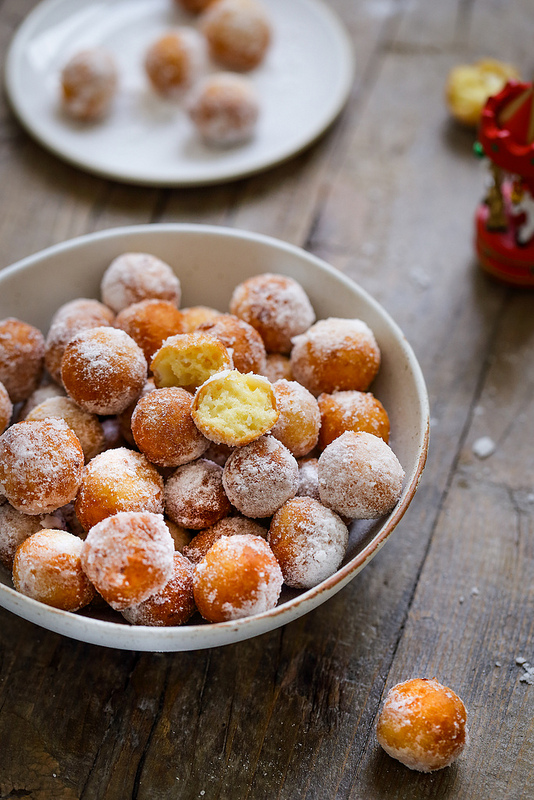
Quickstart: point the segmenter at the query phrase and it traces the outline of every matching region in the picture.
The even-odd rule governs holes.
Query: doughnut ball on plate
[[[309,457],[298,460],[299,472],[299,483],[297,491],[297,496],[304,496],[311,497],[319,501],[320,499],[319,493],[318,470],[318,459],[313,457]]]
[[[290,353],[292,346],[292,338],[305,331],[315,322],[315,313],[307,296],[301,285],[290,277],[268,273],[264,273],[248,279],[235,287],[230,302],[230,311],[253,326],[262,336],[267,352]]]
[[[279,380],[284,379],[289,381],[293,380],[293,376],[290,363],[288,356],[276,353],[271,353],[267,355],[265,366],[261,372],[266,377],[273,383]]]
[[[274,515],[269,529],[268,542],[281,567],[285,583],[291,587],[305,589],[315,586],[336,572],[342,561],[347,547],[349,535],[347,527],[336,514],[311,497],[296,497],[287,501]]]
[[[49,418],[63,419],[74,432],[80,441],[86,463],[105,448],[105,437],[104,430],[100,421],[96,415],[86,411],[78,406],[71,398],[58,396],[47,399],[33,409],[26,417],[26,421],[43,420]]]
[[[109,605],[118,610],[137,605],[162,589],[172,576],[174,563],[174,546],[172,538],[162,516],[148,511],[118,512],[103,520],[91,528],[82,546],[81,557],[82,568],[89,579]]]
[[[262,5],[254,0],[215,0],[201,16],[201,29],[207,39],[210,55],[218,63],[229,70],[248,71],[259,65],[263,60],[272,38],[271,26],[267,15]]]
[[[209,550],[204,558],[196,567],[194,574],[194,595],[198,610],[207,621],[220,622],[237,619],[267,611],[275,607],[279,597],[283,581],[280,567],[269,546],[263,538],[249,535],[236,535],[221,537]]]
[[[115,315],[108,307],[96,300],[83,298],[78,298],[63,305],[57,310],[52,319],[45,343],[45,366],[52,377],[59,385],[61,381],[61,362],[66,345],[80,331],[92,328],[106,326],[113,326]]]
[[[396,685],[388,693],[377,723],[377,739],[387,753],[411,769],[423,772],[429,772],[449,766],[462,752],[467,742],[467,714],[463,701],[450,689],[434,679],[413,679]]]
[[[213,462],[201,458],[195,461],[177,468],[168,479],[165,485],[165,509],[168,516],[173,522],[184,527],[197,530],[209,527],[230,513],[231,506],[222,484],[222,468]]]
[[[315,447],[318,441],[321,418],[317,401],[309,391],[299,383],[282,379],[273,384],[277,407],[280,414],[279,418],[272,430],[272,435],[284,444],[296,458],[306,455]]]
[[[61,72],[61,97],[63,109],[73,118],[85,122],[93,122],[101,119],[107,114],[117,91],[118,81],[118,75],[115,61],[111,54],[104,49],[95,47],[83,50],[72,56],[64,66]]]
[[[7,569],[11,570],[15,553],[20,544],[33,534],[46,528],[60,529],[64,527],[60,512],[55,514],[39,515],[30,515],[18,512],[11,504],[7,502],[0,506],[0,561]]]
[[[126,409],[140,394],[147,379],[147,364],[143,352],[131,337],[122,330],[109,327],[99,327],[81,331],[66,346],[62,361],[61,370],[62,381],[69,396],[80,406],[93,414],[110,415],[118,414]]]
[[[182,316],[183,333],[189,333],[195,330],[205,323],[214,320],[221,315],[221,312],[210,307],[204,306],[193,306],[180,309]]]
[[[377,518],[392,510],[400,496],[405,473],[392,449],[382,439],[367,432],[345,432],[325,448],[318,461],[319,492],[322,503],[338,513],[350,519],[368,519]]]
[[[0,379],[8,393],[13,404],[26,400],[38,386],[42,375],[44,363],[45,342],[42,333],[35,327],[15,318],[7,318],[0,321]]]
[[[10,426],[0,438],[0,489],[17,510],[27,514],[41,514],[53,511],[71,501],[75,496],[81,483],[84,458],[81,445],[77,437],[64,421],[59,419],[47,419],[42,421],[23,421]]]
[[[150,462],[165,467],[176,467],[194,460],[203,454],[209,443],[196,427],[191,416],[192,396],[186,391],[177,387],[155,389],[147,394],[137,403],[131,419],[131,429],[135,442]]]
[[[389,438],[390,426],[388,414],[380,401],[369,392],[349,391],[342,391],[329,394],[324,393],[319,396],[318,402],[321,418],[321,425],[319,437],[319,444],[322,450],[345,431],[365,431],[380,437],[388,444]]]
[[[116,313],[128,306],[146,299],[157,299],[169,301],[179,307],[181,296],[181,290],[180,281],[168,264],[155,256],[147,253],[129,252],[121,255],[114,259],[105,271],[101,283],[102,301]]]
[[[86,531],[104,519],[119,512],[134,511],[148,511],[158,514],[163,513],[163,480],[155,467],[149,463],[144,455],[124,448],[117,448],[100,453],[86,465],[78,494],[75,503],[76,515]]]
[[[139,604],[122,610],[123,617],[132,624],[137,625],[160,626],[177,626],[185,624],[195,611],[196,607],[193,595],[193,565],[179,553],[175,551],[172,576],[162,589],[156,592]]]
[[[231,368],[233,364],[231,354],[221,341],[210,334],[199,331],[195,331],[190,333],[178,334],[165,340],[160,348],[154,355],[150,365],[153,374],[156,387],[160,388],[174,386],[182,387],[188,391],[193,392],[211,376],[218,372]]]
[[[233,505],[246,517],[259,518],[271,516],[287,500],[295,496],[298,486],[298,465],[296,460],[285,446],[272,436],[264,436],[246,445],[235,449],[225,464],[223,474],[223,484],[227,495]]]
[[[204,78],[194,87],[187,101],[187,111],[196,130],[206,144],[217,147],[229,147],[241,144],[252,138],[255,132],[260,110],[259,98],[253,83],[247,78],[231,73],[215,73]]]
[[[266,356],[265,347],[260,335],[251,325],[233,315],[227,314],[222,314],[213,320],[206,322],[199,327],[200,331],[210,334],[220,340],[231,353],[234,368],[243,373],[251,372],[261,373],[265,366]]]
[[[267,379],[251,373],[243,374],[236,370],[229,370],[214,375],[197,390],[193,403],[192,412],[193,420],[200,431],[214,443],[232,446],[242,446],[258,438],[271,429],[276,422],[279,416],[272,386]]]
[[[13,412],[13,406],[6,388],[3,383],[0,382],[0,434],[4,432],[9,425]]]
[[[198,564],[204,557],[208,551],[217,540],[224,536],[240,535],[247,534],[261,537],[265,539],[267,535],[267,531],[259,524],[250,519],[240,516],[234,516],[232,517],[226,517],[207,529],[201,531],[193,537],[189,544],[183,550],[184,555],[193,563]]]
[[[366,391],[379,370],[380,362],[380,351],[372,331],[361,319],[349,319],[329,318],[316,323],[304,333],[295,337],[290,358],[294,378],[315,395],[343,390],[353,390]]]
[[[73,612],[89,604],[95,595],[94,588],[82,570],[80,557],[83,543],[79,538],[65,531],[44,529],[35,533],[21,543],[16,552],[13,564],[13,584],[20,593],[53,607]]]
[[[184,92],[197,80],[206,64],[207,57],[205,40],[195,29],[187,27],[180,27],[166,33],[151,44],[147,51],[145,58],[145,69],[151,85],[156,92],[167,99],[180,99]]]
[[[184,332],[182,321],[182,314],[172,302],[154,299],[147,299],[131,305],[122,310],[116,317],[115,326],[129,334],[143,351],[149,364],[155,352],[161,347],[164,340],[173,335]]]

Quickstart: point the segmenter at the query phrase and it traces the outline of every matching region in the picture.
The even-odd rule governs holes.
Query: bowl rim
[[[229,644],[259,635],[299,618],[339,591],[363,569],[382,547],[406,512],[418,487],[427,458],[429,437],[429,399],[423,374],[414,352],[400,328],[385,309],[366,290],[322,259],[295,245],[267,235],[230,227],[190,223],[150,223],[110,228],[69,239],[36,252],[0,270],[0,287],[5,279],[62,253],[83,248],[96,242],[128,236],[165,233],[190,234],[246,240],[290,254],[344,284],[350,292],[359,294],[364,302],[375,309],[395,333],[411,369],[420,406],[421,428],[417,444],[417,457],[414,468],[398,502],[377,534],[354,556],[331,576],[310,589],[268,611],[233,621],[172,627],[134,626],[125,623],[104,620],[47,606],[0,582],[0,606],[48,629],[81,641],[114,648],[154,652],[196,650]],[[85,627],[81,634],[78,627]]]

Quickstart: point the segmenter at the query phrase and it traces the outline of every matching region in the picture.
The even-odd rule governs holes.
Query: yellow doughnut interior
[[[154,356],[151,365],[156,388],[173,387],[181,387],[192,392],[214,374],[233,366],[231,355],[223,344],[214,337],[195,333],[189,334],[179,334],[168,338]]]

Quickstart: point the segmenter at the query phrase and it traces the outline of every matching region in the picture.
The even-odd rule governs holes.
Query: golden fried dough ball
[[[201,16],[201,29],[207,40],[211,57],[219,64],[230,70],[247,71],[257,67],[263,60],[271,41],[272,33],[270,22],[262,5],[254,0],[215,0]]]
[[[258,518],[271,516],[284,502],[295,495],[298,487],[298,465],[296,460],[285,446],[272,436],[264,436],[244,446],[235,449],[225,464],[223,474],[223,484],[227,495],[233,505],[247,517]]]
[[[280,565],[285,583],[294,588],[307,589],[315,586],[335,573],[341,564],[347,547],[349,535],[347,527],[339,516],[311,497],[300,497],[291,498],[274,513],[269,530],[268,541]]]
[[[105,271],[101,283],[101,293],[103,302],[117,313],[128,306],[146,299],[159,299],[168,301],[180,307],[181,291],[180,281],[168,264],[157,257],[148,253],[129,252],[121,255],[114,259]]]
[[[450,689],[434,679],[412,679],[396,685],[388,693],[377,723],[377,739],[387,753],[411,769],[423,772],[430,772],[448,766],[460,756],[467,742],[467,714],[463,701]]]
[[[243,320],[233,315],[227,314],[222,314],[216,318],[201,325],[198,330],[210,334],[220,340],[231,353],[234,368],[244,373],[250,372],[261,373],[265,367],[266,353],[262,338],[254,328]]]
[[[322,503],[338,513],[348,518],[367,519],[377,518],[392,510],[400,496],[405,473],[392,449],[381,438],[366,432],[350,432],[344,433],[327,446],[319,458],[318,465],[319,492]]]
[[[82,331],[75,336],[66,346],[62,360],[61,371],[62,382],[68,394],[79,406],[92,413],[103,415],[113,415],[122,412],[140,395],[147,378],[147,364],[143,352],[129,335],[121,330],[109,327],[98,327]]]
[[[120,311],[115,320],[115,326],[129,334],[143,351],[149,364],[156,351],[161,347],[164,340],[173,335],[184,332],[182,321],[182,314],[173,303],[164,300],[148,299],[131,305]]]
[[[168,99],[180,99],[183,95],[199,78],[203,69],[206,65],[206,44],[204,39],[194,28],[184,27],[179,27],[174,30],[170,30],[153,42],[148,49],[145,58],[145,68],[152,88],[159,94]]]
[[[144,455],[124,448],[117,448],[100,453],[86,465],[78,494],[75,503],[76,515],[86,531],[102,520],[119,512],[134,511],[149,511],[156,514],[163,514],[163,480],[155,467],[149,463]]]
[[[203,454],[209,443],[196,427],[191,416],[191,410],[193,399],[190,393],[178,387],[155,389],[144,396],[136,406],[131,419],[131,430],[136,443],[139,448],[152,463],[166,467],[176,467],[194,460]]]
[[[293,340],[294,345],[290,358],[294,378],[316,396],[322,393],[330,393],[341,390],[354,390],[365,391],[377,374],[380,364],[380,351],[372,331],[362,320],[329,318],[315,323],[311,328]]]
[[[66,345],[80,331],[92,328],[113,325],[115,315],[108,307],[96,300],[84,298],[78,298],[62,305],[53,316],[46,339],[45,348],[45,365],[52,378],[59,384],[61,383],[61,362]]]
[[[164,587],[139,604],[122,610],[122,614],[127,621],[135,625],[162,626],[177,626],[185,624],[195,611],[196,607],[193,594],[193,565],[179,553],[175,551],[172,576]]]
[[[107,114],[117,91],[118,81],[118,75],[115,61],[112,55],[104,49],[96,47],[83,50],[72,56],[62,69],[61,76],[61,99],[64,110],[73,118],[85,122],[93,122],[99,120]]]
[[[89,604],[95,595],[95,589],[82,570],[80,558],[83,542],[77,537],[65,531],[44,529],[33,534],[19,545],[14,558],[13,567],[13,584],[20,593],[53,607],[73,612]]]
[[[120,434],[129,445],[135,448],[136,446],[134,438],[131,429],[131,419],[138,402],[149,393],[157,388],[156,387],[153,378],[151,377],[147,379],[147,380],[138,398],[116,417],[109,418],[117,420]]]
[[[224,536],[216,541],[204,558],[196,567],[194,574],[194,595],[198,610],[207,621],[218,622],[237,619],[267,611],[275,607],[279,597],[283,581],[280,567],[269,546],[263,538],[249,535]]]
[[[260,373],[269,379],[273,383],[280,379],[293,380],[290,361],[288,356],[277,353],[267,354],[265,366]]]
[[[13,406],[6,388],[3,383],[0,382],[0,434],[4,432],[9,425],[13,412]]]
[[[71,398],[56,396],[45,400],[28,413],[26,421],[41,420],[49,418],[63,419],[74,432],[80,441],[86,463],[105,448],[105,437],[104,430],[100,421],[96,415],[86,411],[78,406]]]
[[[199,331],[190,333],[180,334],[170,337],[164,341],[160,349],[155,353],[150,365],[157,388],[176,386],[193,392],[211,376],[218,372],[229,369],[233,366],[232,358],[228,350],[220,340],[210,334]]]
[[[16,550],[23,541],[33,534],[46,528],[61,529],[65,527],[62,513],[59,511],[54,514],[30,515],[17,511],[10,503],[6,502],[0,506],[0,562],[11,571]]]
[[[190,333],[197,329],[203,324],[214,320],[220,316],[221,312],[215,309],[205,306],[193,306],[191,307],[186,307],[181,309],[183,329],[183,333]]]
[[[322,450],[345,431],[365,431],[381,437],[387,444],[389,440],[390,424],[388,415],[382,403],[369,392],[341,391],[330,394],[323,393],[317,398],[321,417],[321,425],[319,437],[319,445]]]
[[[230,311],[253,326],[261,335],[268,353],[290,353],[292,346],[292,338],[305,331],[315,322],[315,313],[305,291],[298,282],[288,276],[267,273],[248,278],[234,289],[230,302]]]
[[[27,514],[41,514],[53,511],[69,502],[75,497],[81,482],[84,459],[82,448],[78,438],[62,419],[47,419],[42,421],[23,421],[10,426],[0,438],[0,489],[16,509]]]
[[[193,420],[201,432],[209,439],[217,444],[225,444],[231,446],[241,446],[258,438],[271,429],[279,417],[273,390],[269,380],[251,373],[243,374],[236,370],[228,370],[215,375],[197,389],[192,408]]]
[[[231,506],[222,484],[222,468],[213,462],[201,458],[193,462],[178,467],[167,480],[165,486],[165,512],[173,522],[186,528],[199,530],[209,527],[230,513]]]
[[[473,64],[455,66],[450,72],[447,79],[445,91],[447,106],[452,116],[465,126],[476,128],[480,122],[483,109],[489,97],[499,94],[509,80],[520,80],[520,74],[514,66],[494,59],[483,59]]]
[[[298,461],[299,471],[299,483],[297,491],[297,496],[305,496],[320,500],[319,492],[318,471],[318,459],[314,457],[303,458]]]
[[[39,405],[46,400],[56,397],[66,397],[66,393],[63,387],[56,383],[52,382],[39,386],[29,397],[23,405],[18,414],[17,422],[25,419],[32,409]]]
[[[313,395],[304,387],[295,381],[288,381],[283,379],[276,381],[273,385],[276,403],[280,416],[272,430],[272,435],[284,444],[296,458],[306,455],[315,447],[318,441],[321,418],[317,401]]]
[[[0,379],[8,393],[13,404],[26,400],[38,386],[42,375],[44,363],[45,342],[42,333],[35,327],[15,318],[0,319]]]
[[[187,101],[187,111],[195,129],[203,141],[208,145],[216,147],[228,147],[241,144],[251,139],[255,132],[260,111],[260,101],[254,84],[247,77],[225,72],[205,76],[192,90]]]
[[[162,516],[148,511],[133,511],[118,513],[103,520],[91,528],[82,546],[81,555],[82,569],[108,604],[118,610],[138,605],[163,588],[172,577],[174,564],[174,546],[172,538]]]
[[[267,532],[260,524],[252,520],[242,516],[233,516],[223,518],[212,526],[201,531],[192,538],[189,544],[184,547],[183,553],[193,564],[198,564],[204,557],[208,551],[217,540],[224,536],[241,535],[246,534],[266,538]]]

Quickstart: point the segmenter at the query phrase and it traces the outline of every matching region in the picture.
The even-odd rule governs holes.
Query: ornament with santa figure
[[[475,151],[489,160],[490,177],[486,196],[476,211],[476,249],[482,268],[495,277],[512,285],[534,287],[534,84],[510,81],[499,94],[489,98],[483,110]]]

